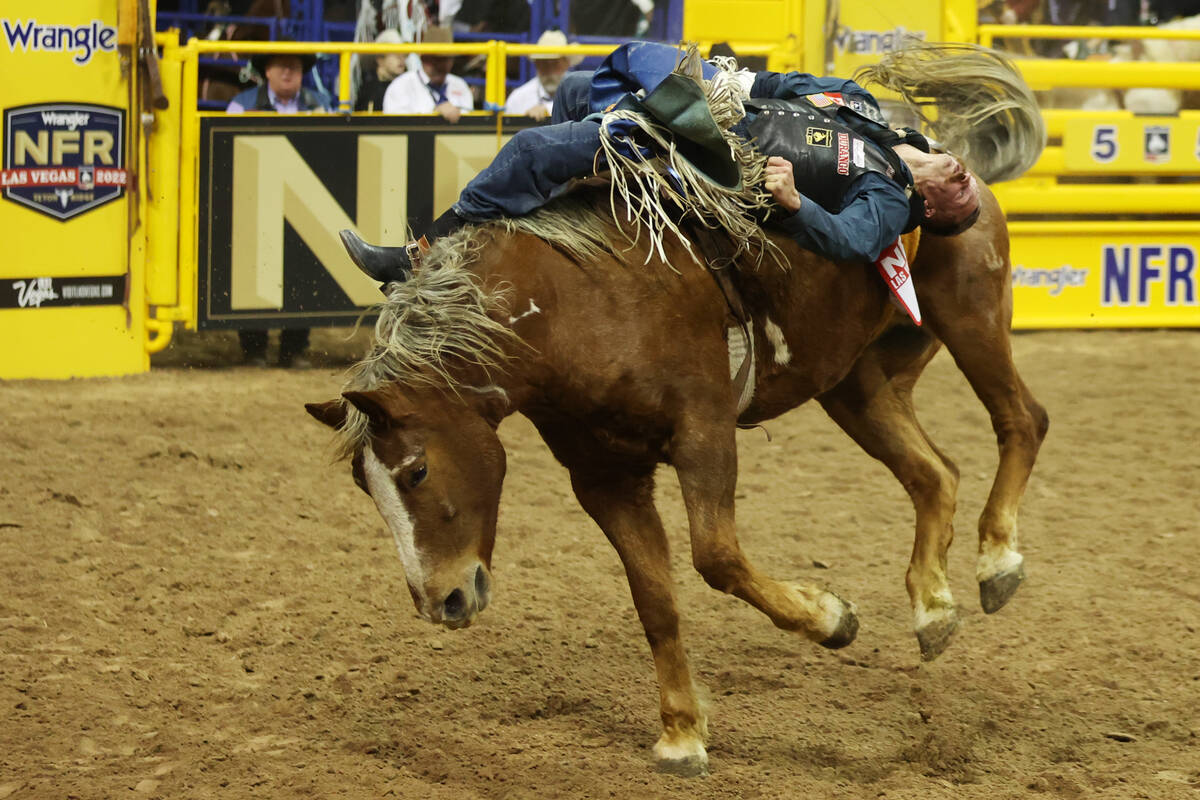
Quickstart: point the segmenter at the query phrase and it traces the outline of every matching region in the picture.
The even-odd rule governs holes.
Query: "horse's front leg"
[[[706,719],[697,696],[680,636],[669,563],[669,548],[665,531],[653,502],[653,465],[631,472],[616,466],[607,467],[594,463],[570,469],[573,488],[583,508],[596,521],[619,554],[625,568],[634,603],[653,655],[660,691],[660,703],[663,732],[653,748],[659,770],[686,776],[707,774],[707,755],[704,743],[707,733]]]
[[[989,496],[979,522],[979,552],[976,570],[983,610],[991,614],[1005,605],[1025,578],[1023,558],[1018,550],[1017,521],[1019,505],[1049,423],[1047,413],[1024,384],[1013,361],[1010,337],[1012,315],[1011,268],[1006,237],[998,238],[993,261],[982,261],[968,281],[960,277],[965,265],[982,258],[969,250],[973,246],[966,235],[959,237],[931,237],[928,246],[922,242],[922,256],[948,264],[960,265],[955,269],[931,270],[928,278],[918,281],[921,305],[928,310],[927,325],[945,345],[990,415],[999,450],[999,464]]]
[[[940,345],[921,330],[901,326],[888,332],[862,354],[848,375],[839,384],[818,399],[832,419],[870,455],[886,465],[909,493],[916,513],[915,540],[905,579],[914,615],[914,626],[923,660],[933,660],[945,650],[958,626],[958,617],[946,574],[947,552],[952,540],[958,473],[953,463],[933,444],[916,419],[911,393],[915,382]]]
[[[812,585],[776,581],[758,570],[743,553],[737,540],[734,516],[734,499],[737,470],[735,427],[732,414],[692,414],[678,426],[671,444],[671,462],[677,471],[689,520],[693,564],[710,586],[744,600],[767,615],[777,627],[800,633],[828,648],[840,648],[853,641],[858,631],[858,621],[851,607],[839,597]]]

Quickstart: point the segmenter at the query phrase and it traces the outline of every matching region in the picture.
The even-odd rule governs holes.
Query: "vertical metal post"
[[[188,40],[184,53],[181,109],[179,195],[179,218],[178,283],[179,299],[177,318],[183,321],[189,329],[195,329],[197,323],[195,301],[197,294],[196,280],[198,255],[196,242],[197,226],[197,206],[196,202],[199,140],[199,117],[197,112],[198,88],[198,53],[195,39]]]
[[[352,52],[341,52],[339,56],[338,101],[339,110],[348,111],[354,111],[351,102],[351,66]]]

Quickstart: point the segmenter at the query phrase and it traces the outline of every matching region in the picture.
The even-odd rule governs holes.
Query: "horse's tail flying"
[[[1017,178],[1036,162],[1046,143],[1045,125],[1032,92],[1012,62],[996,51],[970,44],[912,42],[902,49],[885,54],[878,64],[860,68],[853,77],[866,88],[870,83],[894,91],[916,113],[942,145],[962,157],[983,180],[990,183]]]

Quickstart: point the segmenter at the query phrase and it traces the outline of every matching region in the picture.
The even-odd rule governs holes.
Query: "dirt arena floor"
[[[1017,364],[1051,416],[1051,429],[1022,508],[1021,529],[1029,579],[1007,608],[990,617],[980,611],[973,577],[975,528],[997,458],[989,420],[946,354],[938,355],[918,389],[918,410],[931,433],[963,472],[950,576],[966,620],[957,639],[936,663],[920,663],[903,584],[914,514],[901,488],[812,405],[740,437],[739,521],[743,546],[772,575],[824,583],[858,604],[862,627],[857,643],[833,653],[774,629],[756,610],[709,590],[690,567],[683,513],[673,473],[661,474],[661,507],[675,546],[675,572],[693,669],[709,693],[711,776],[690,780],[654,773],[650,753],[659,726],[653,668],[617,557],[570,495],[567,478],[523,417],[501,426],[510,461],[494,563],[494,603],[468,631],[450,632],[416,619],[389,536],[368,499],[355,488],[344,464],[331,465],[328,433],[304,413],[301,402],[328,399],[364,340],[319,330],[315,370],[237,368],[231,335],[181,335],[148,375],[124,379],[0,384],[0,798],[847,798],[1199,798],[1200,771],[1200,334],[1193,332],[1042,332],[1015,336]]]

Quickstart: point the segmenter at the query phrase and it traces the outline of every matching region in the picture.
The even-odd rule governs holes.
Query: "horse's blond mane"
[[[488,377],[504,370],[506,365],[525,344],[505,321],[510,313],[508,286],[502,283],[489,289],[471,268],[484,248],[503,236],[524,233],[546,241],[577,261],[592,259],[600,252],[616,254],[613,242],[620,238],[613,220],[597,207],[593,193],[583,192],[559,200],[528,215],[469,226],[435,242],[409,280],[389,285],[387,298],[367,312],[377,314],[372,351],[349,370],[342,391],[372,391],[390,383],[419,388],[441,388],[453,393],[504,391],[492,385],[476,386],[463,383],[464,367],[474,367],[470,372]],[[343,400],[347,414],[336,445],[338,457],[349,457],[368,439],[367,417]]]

